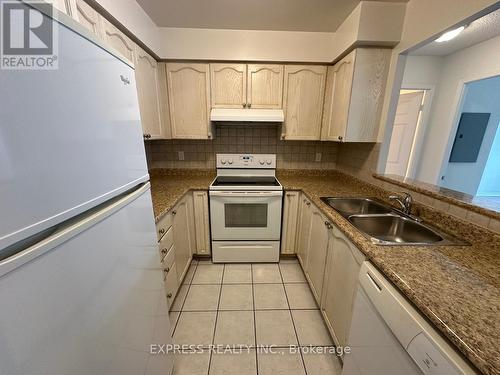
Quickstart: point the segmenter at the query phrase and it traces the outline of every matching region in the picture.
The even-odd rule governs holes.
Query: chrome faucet
[[[403,192],[400,194],[393,194],[389,196],[389,200],[393,200],[397,202],[401,207],[401,211],[406,214],[409,215],[411,214],[411,211],[413,200],[412,196],[409,193]]]

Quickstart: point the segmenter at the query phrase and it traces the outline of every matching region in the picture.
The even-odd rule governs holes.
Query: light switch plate
[[[320,153],[316,153],[315,158],[315,162],[321,162],[322,156],[322,154]]]
[[[185,160],[184,151],[178,151],[178,160],[182,161]]]

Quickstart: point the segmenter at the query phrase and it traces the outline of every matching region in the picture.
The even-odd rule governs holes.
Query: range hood
[[[279,109],[224,109],[219,108],[211,110],[210,119],[211,121],[224,122],[284,122],[284,114],[283,110]]]

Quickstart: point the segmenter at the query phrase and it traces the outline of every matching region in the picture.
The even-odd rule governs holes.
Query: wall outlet
[[[184,151],[178,151],[178,160],[182,161],[185,160]]]
[[[322,154],[320,153],[316,153],[315,158],[315,162],[321,162],[322,156]]]

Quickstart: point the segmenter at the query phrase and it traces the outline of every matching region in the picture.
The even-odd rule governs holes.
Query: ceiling
[[[462,33],[461,33],[455,38],[447,42],[438,43],[436,42],[432,42],[410,53],[412,55],[422,55],[445,56],[460,50],[474,45],[497,36],[500,36],[500,9],[499,9],[480,18],[470,23]]]
[[[256,30],[301,31],[322,32],[333,32],[359,3],[361,0],[255,0],[251,1],[235,0],[136,0],[156,24],[161,27]],[[405,2],[409,0],[377,0],[385,2]]]

